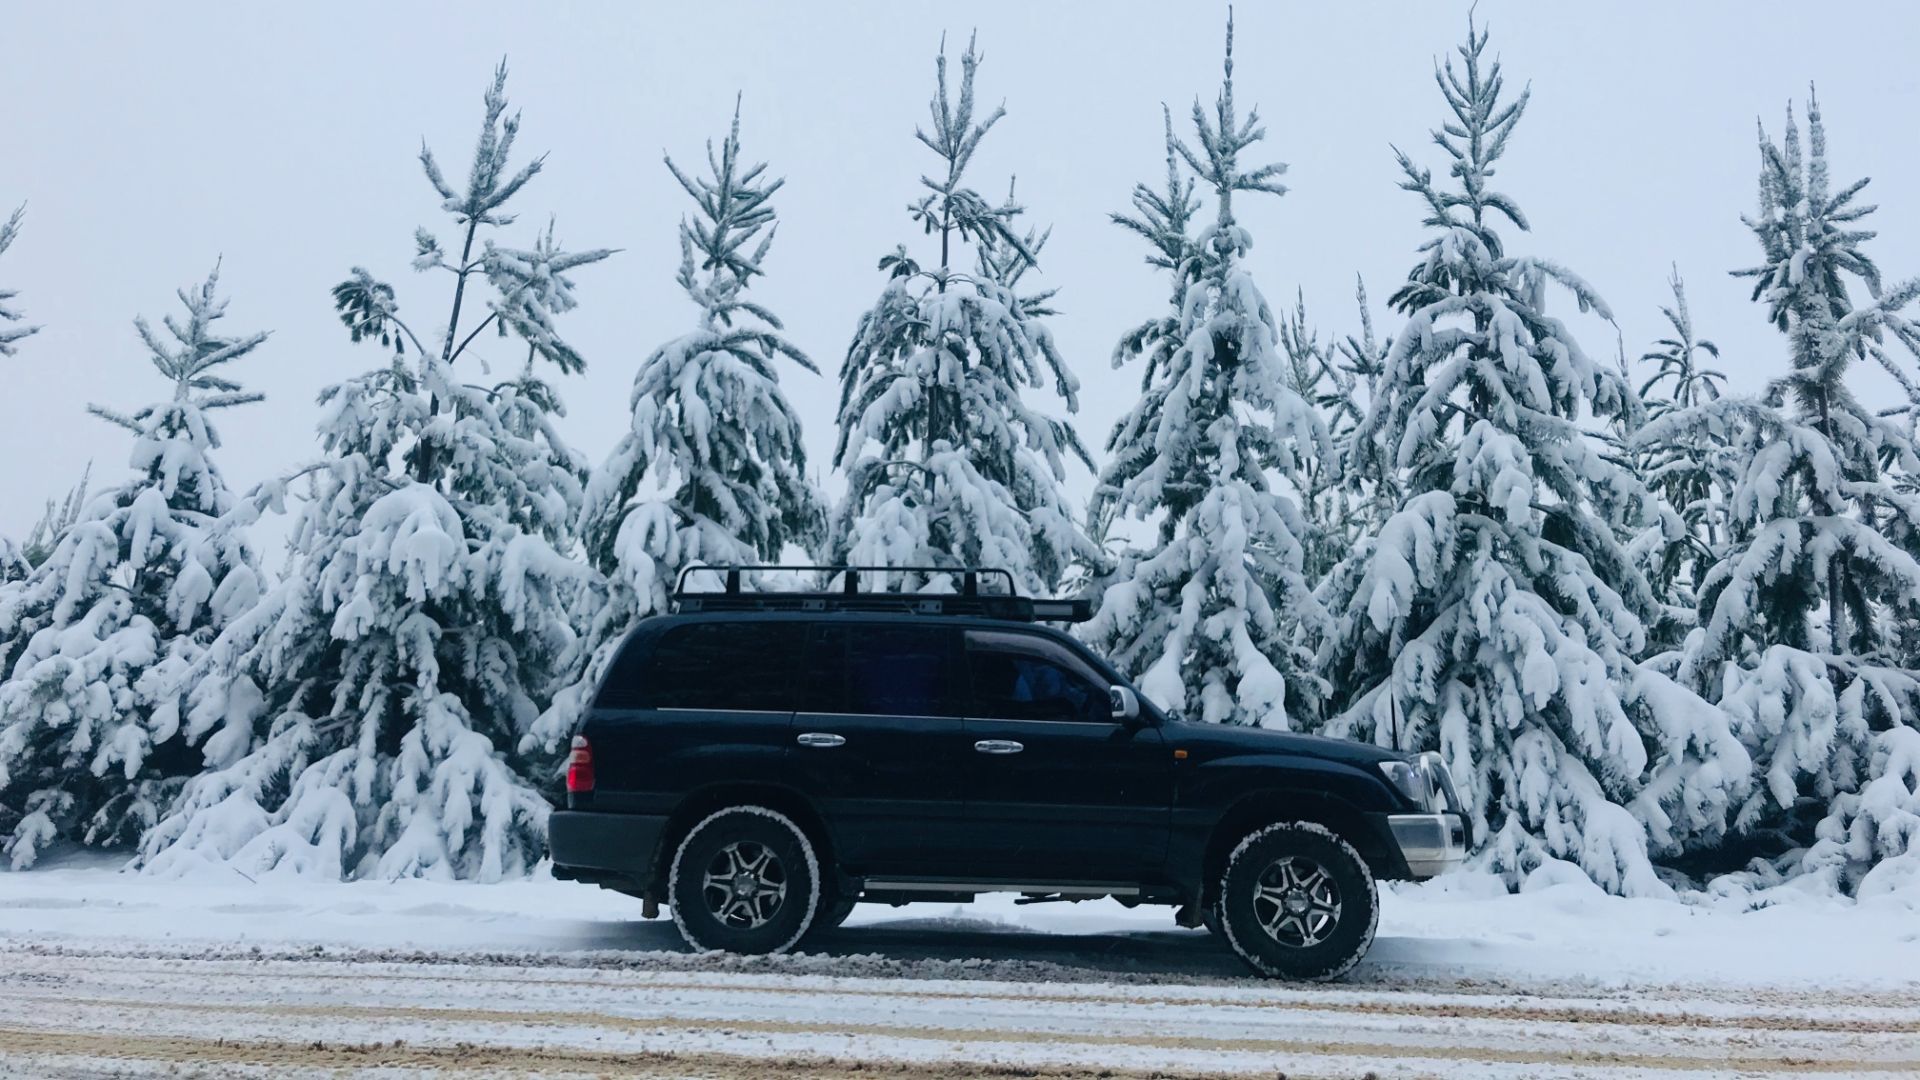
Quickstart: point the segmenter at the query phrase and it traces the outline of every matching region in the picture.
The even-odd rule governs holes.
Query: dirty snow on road
[[[1569,882],[1508,896],[1471,875],[1387,892],[1375,950],[1347,980],[1325,987],[1254,981],[1208,933],[1174,928],[1167,910],[1096,903],[1020,907],[1001,897],[975,905],[861,909],[845,928],[810,940],[802,956],[747,958],[687,954],[667,920],[641,921],[634,900],[547,878],[491,886],[413,882],[339,884],[215,877],[160,882],[90,863],[0,877],[0,1074],[27,1076],[413,1075],[431,1069],[474,1075],[907,1077],[1157,1075],[1535,1077],[1539,1076],[1920,1075],[1920,912],[1895,897],[1858,905],[1815,900],[1747,913],[1670,902],[1621,900]]]

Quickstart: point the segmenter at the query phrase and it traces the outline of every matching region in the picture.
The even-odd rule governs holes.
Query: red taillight
[[[576,736],[572,739],[567,772],[567,791],[571,794],[587,794],[594,790],[595,778],[591,746],[585,736]]]

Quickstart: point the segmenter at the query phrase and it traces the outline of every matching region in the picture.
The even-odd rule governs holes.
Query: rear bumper
[[[557,809],[549,817],[549,849],[554,865],[554,875],[559,878],[592,882],[644,894],[655,890],[654,869],[658,864],[657,850],[668,819],[662,816]]]
[[[1413,879],[1431,878],[1459,866],[1465,861],[1467,844],[1465,826],[1460,815],[1452,813],[1433,814],[1397,814],[1387,816],[1388,827]]]

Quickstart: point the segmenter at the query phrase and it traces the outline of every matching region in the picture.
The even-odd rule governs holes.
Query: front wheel
[[[812,927],[820,901],[820,868],[808,837],[792,820],[775,811],[759,806],[740,806],[719,811],[697,824],[681,843],[673,860],[668,888],[674,921],[687,942],[696,949],[752,954],[779,953],[788,950]]]
[[[1268,976],[1307,980],[1329,980],[1343,975],[1361,959],[1374,938],[1378,915],[1378,893],[1369,868],[1350,844],[1323,826],[1305,821],[1270,825],[1246,837],[1231,853],[1220,885],[1219,923],[1234,951],[1259,972]]]

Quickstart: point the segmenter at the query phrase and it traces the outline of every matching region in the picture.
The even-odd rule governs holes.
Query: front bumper
[[[1390,832],[1407,866],[1410,876],[1415,879],[1427,879],[1458,867],[1464,862],[1467,852],[1466,830],[1462,817],[1454,813],[1435,813],[1431,814],[1397,814],[1386,817]]]

